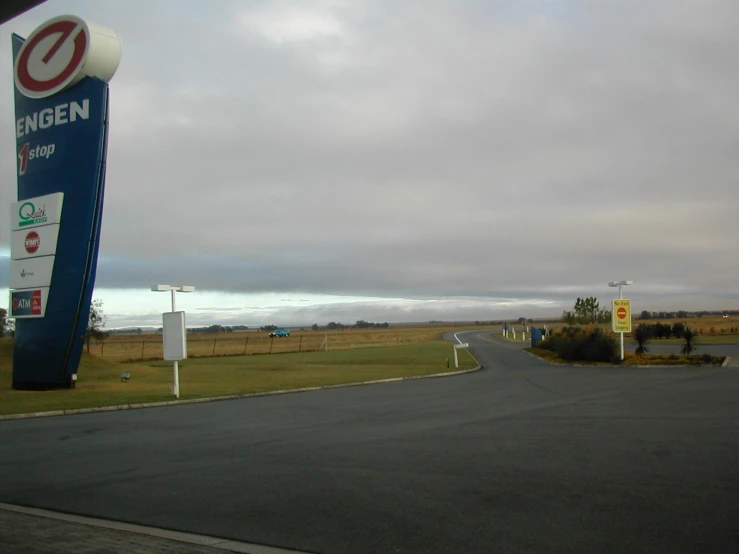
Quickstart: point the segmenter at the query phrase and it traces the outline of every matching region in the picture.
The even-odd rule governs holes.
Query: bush
[[[589,331],[573,328],[564,328],[562,332],[546,339],[537,345],[540,348],[556,352],[559,357],[566,361],[573,362],[579,361],[584,362],[616,362],[619,357],[619,349],[616,339],[612,334],[603,332],[599,327]]]

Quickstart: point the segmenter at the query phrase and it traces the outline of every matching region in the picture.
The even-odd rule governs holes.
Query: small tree
[[[4,308],[0,308],[0,337],[4,337],[7,330],[9,326],[8,323],[8,317],[7,319],[8,311]]]
[[[595,297],[581,298],[577,297],[574,309],[574,311],[580,323],[597,323],[600,312],[600,307],[599,303]]]
[[[637,346],[634,352],[640,357],[649,351],[646,344],[651,337],[650,327],[644,324],[641,324],[633,330],[632,334],[632,338],[637,342]]]
[[[698,334],[688,327],[686,326],[682,333],[683,345],[681,349],[681,353],[686,356],[690,356],[697,348],[695,343],[697,339]]]
[[[575,324],[576,320],[576,316],[573,312],[564,310],[562,316],[563,321],[568,325],[572,325]]]
[[[88,325],[86,337],[86,343],[87,351],[89,354],[91,339],[93,338],[98,341],[106,340],[104,339],[109,335],[104,330],[107,318],[103,311],[103,301],[99,299],[95,299],[92,303],[88,320]]]

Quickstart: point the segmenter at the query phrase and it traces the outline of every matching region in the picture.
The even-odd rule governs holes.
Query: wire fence
[[[295,353],[357,348],[387,346],[425,341],[429,339],[423,334],[410,333],[402,336],[396,333],[357,334],[343,333],[338,335],[315,333],[298,334],[287,337],[268,337],[251,334],[223,333],[210,336],[187,337],[187,353],[189,358],[197,358]],[[145,335],[137,339],[118,337],[113,337],[103,341],[91,340],[89,353],[114,362],[133,362],[163,360],[163,348],[162,335]]]

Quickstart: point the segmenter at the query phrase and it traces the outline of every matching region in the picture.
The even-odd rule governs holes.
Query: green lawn
[[[456,370],[447,366],[447,358],[453,361],[452,344],[441,341],[396,346],[338,351],[192,359],[180,362],[180,399],[224,396],[360,382],[364,381],[442,373]],[[120,405],[175,400],[170,391],[172,380],[172,363],[160,361],[137,364],[120,364],[103,360],[97,357],[84,355],[78,374],[78,381],[75,390],[34,392],[12,390],[12,342],[0,341],[0,415]],[[463,350],[459,352],[460,370],[475,368],[477,364],[467,352]],[[121,372],[131,372],[130,382],[120,382]]]

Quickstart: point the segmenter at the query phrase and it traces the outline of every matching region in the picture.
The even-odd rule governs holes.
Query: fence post
[[[105,357],[104,356],[104,348],[105,340],[101,341],[101,358]]]
[[[217,336],[215,336],[214,339],[214,341],[212,353],[211,357],[214,357],[215,355],[216,346],[217,340]]]
[[[246,355],[247,349],[249,339],[248,335],[245,341],[245,345],[243,354]]]
[[[273,353],[272,352],[272,349],[274,340],[274,337],[271,338],[269,354]]]
[[[299,353],[302,352],[302,342],[303,336],[301,333],[300,337],[299,348]]]
[[[143,361],[144,357],[145,339],[142,339],[142,344],[141,357],[141,361]]]

